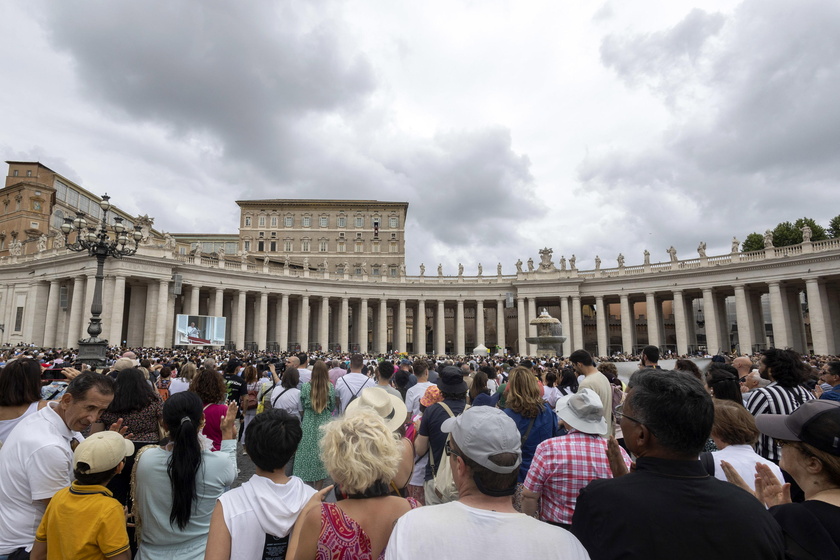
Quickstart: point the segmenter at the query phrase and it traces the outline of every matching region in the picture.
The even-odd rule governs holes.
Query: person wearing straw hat
[[[524,484],[523,497],[523,512],[534,516],[539,503],[540,520],[569,529],[578,494],[593,479],[613,477],[607,454],[607,440],[602,437],[607,434],[608,426],[603,414],[603,404],[597,393],[591,389],[583,388],[577,393],[564,396],[558,399],[555,410],[561,423],[569,431],[567,435],[548,439],[538,445]],[[622,457],[628,469],[631,462],[629,455],[621,448]]]
[[[399,444],[401,455],[401,461],[395,477],[391,482],[392,489],[404,497],[408,496],[405,489],[410,480],[414,464],[414,447],[411,441],[404,437],[407,414],[407,408],[402,399],[376,387],[369,387],[362,390],[358,398],[349,404],[344,413],[350,415],[363,408],[373,409],[385,422],[389,430],[400,436]]]

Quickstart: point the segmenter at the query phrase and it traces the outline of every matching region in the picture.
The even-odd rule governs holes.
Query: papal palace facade
[[[515,266],[485,263],[485,270],[442,271],[435,262],[418,274],[406,272],[404,234],[408,203],[363,200],[240,200],[239,234],[162,233],[154,228],[152,218],[113,211],[130,225],[142,225],[143,239],[137,254],[121,259],[109,258],[105,267],[103,334],[114,345],[171,347],[176,314],[226,316],[228,346],[243,349],[433,353],[465,354],[481,344],[527,355],[536,351],[524,338],[533,334],[529,322],[544,308],[561,320],[567,339],[563,351],[584,347],[599,355],[634,351],[648,343],[683,354],[697,350],[750,352],[770,345],[830,355],[840,351],[840,238],[744,253],[734,244],[730,254],[684,259],[661,263],[625,264],[623,256],[593,270],[579,270],[547,249]],[[86,254],[67,251],[59,228],[65,218],[84,212],[89,222],[100,220],[99,197],[39,163],[12,161],[0,199],[0,343],[75,348],[87,326],[94,289],[95,260]]]

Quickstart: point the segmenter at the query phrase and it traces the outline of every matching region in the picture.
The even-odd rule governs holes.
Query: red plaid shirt
[[[594,479],[613,477],[606,454],[607,440],[599,436],[573,431],[566,435],[545,440],[538,445],[524,484],[525,488],[541,495],[540,519],[557,523],[571,524],[577,498],[580,490]],[[628,469],[631,461],[625,450],[621,448],[621,452]]]

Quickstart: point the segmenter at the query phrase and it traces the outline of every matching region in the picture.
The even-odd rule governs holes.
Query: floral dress
[[[317,549],[316,560],[373,560],[370,538],[358,523],[343,512],[339,507],[332,503],[321,503],[321,529]],[[406,498],[412,509],[420,507],[420,503],[412,498]],[[384,560],[386,549],[383,549],[377,560]]]
[[[304,383],[301,387],[300,398],[304,413],[302,423],[303,437],[295,455],[293,474],[306,482],[316,482],[327,478],[328,474],[320,458],[319,442],[321,436],[320,426],[332,420],[332,412],[335,407],[335,395],[334,386],[329,382],[328,387],[329,393],[326,407],[320,413],[316,413],[312,407],[311,394],[311,383]]]

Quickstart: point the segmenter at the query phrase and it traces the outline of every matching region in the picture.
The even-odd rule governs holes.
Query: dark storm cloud
[[[221,143],[226,158],[250,162],[265,169],[281,180],[289,162],[296,157],[294,125],[307,114],[347,111],[356,108],[374,88],[373,73],[366,59],[347,42],[340,24],[332,18],[339,9],[331,2],[319,2],[316,7],[306,3],[156,2],[130,3],[102,1],[86,3],[82,13],[71,3],[53,2],[42,16],[54,45],[70,54],[86,94],[129,118],[161,124],[178,136],[211,135]]]
[[[793,3],[782,0],[748,0],[729,17],[694,10],[672,28],[648,35],[613,35],[603,38],[601,61],[631,87],[645,85],[672,110],[672,120],[655,145],[606,151],[590,157],[579,166],[579,178],[586,186],[627,204],[646,200],[654,211],[664,210],[669,219],[678,219],[690,229],[718,232],[721,241],[776,225],[780,221],[808,215],[825,222],[839,211],[840,195],[836,180],[840,173],[840,105],[836,102],[840,84],[840,4],[830,0],[815,0]],[[669,234],[691,248],[696,242],[684,227]],[[653,234],[661,227],[652,221]]]

